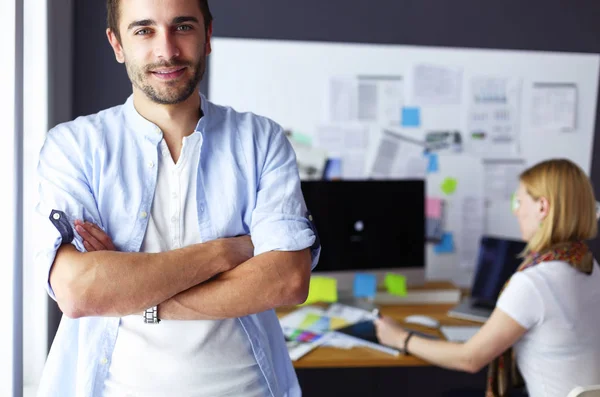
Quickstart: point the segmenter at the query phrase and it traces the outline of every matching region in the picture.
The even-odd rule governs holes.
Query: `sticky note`
[[[420,127],[421,121],[420,108],[416,107],[402,107],[402,118],[401,125],[404,127]]]
[[[427,155],[429,159],[427,171],[429,173],[434,173],[439,171],[439,164],[438,155],[435,153],[430,153]]]
[[[301,324],[299,326],[300,329],[308,329],[313,325],[318,322],[321,317],[320,315],[312,313],[308,313],[305,317]]]
[[[339,158],[329,158],[326,163],[324,179],[329,180],[333,180],[342,178],[342,160]]]
[[[425,209],[426,214],[426,218],[430,218],[439,219],[442,217],[442,209],[443,203],[441,199],[435,198],[426,198]]]
[[[438,244],[434,246],[434,252],[437,254],[442,254],[453,253],[454,251],[454,243],[453,234],[451,233],[444,233],[442,236],[441,242]]]
[[[405,276],[389,273],[385,277],[385,284],[387,291],[391,294],[399,296],[406,296],[407,294],[406,278]]]
[[[369,274],[362,274],[360,273],[355,275],[354,282],[354,296],[360,298],[374,298],[376,294],[377,286],[377,280],[375,275]]]
[[[309,304],[317,302],[323,302],[332,303],[337,302],[337,280],[333,278],[323,277],[311,277],[310,281],[309,292],[308,298],[304,304]]]
[[[308,145],[312,145],[312,139],[310,136],[296,132],[292,132],[292,137],[296,142]]]
[[[446,195],[450,195],[454,193],[456,190],[458,183],[457,179],[449,177],[448,177],[446,178],[445,178],[440,187],[441,187],[442,192],[446,194]]]

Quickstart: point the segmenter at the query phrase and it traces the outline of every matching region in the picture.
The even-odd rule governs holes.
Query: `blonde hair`
[[[549,204],[548,214],[535,234],[528,243],[525,252],[539,252],[544,251],[558,244],[593,239],[597,233],[596,202],[592,186],[589,179],[580,167],[567,159],[554,159],[539,163],[524,171],[520,176],[520,180],[531,197],[536,201],[542,197],[546,198]]]

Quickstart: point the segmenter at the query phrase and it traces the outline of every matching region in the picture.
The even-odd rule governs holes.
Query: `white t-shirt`
[[[596,262],[591,275],[587,275],[575,269],[565,262],[552,261],[544,262],[513,275],[507,287],[498,300],[497,307],[529,331],[514,345],[518,367],[525,379],[530,397],[565,397],[575,386],[586,386],[600,383],[600,268]]]
[[[173,321],[163,320],[158,324],[144,324],[141,314],[122,317],[103,396],[107,397],[125,396],[148,397],[169,396],[188,397],[212,397],[221,396],[262,397],[269,395],[268,388],[251,348],[250,342],[238,319],[229,319],[218,321]],[[158,181],[147,230],[141,248],[141,252],[162,252],[201,242],[196,205],[197,168],[200,154],[201,134],[195,133],[183,139],[183,145],[179,161],[174,163],[165,141],[161,141],[158,169]]]

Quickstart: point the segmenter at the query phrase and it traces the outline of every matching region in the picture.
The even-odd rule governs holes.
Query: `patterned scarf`
[[[533,252],[527,255],[524,261],[519,267],[517,271],[522,271],[543,262],[550,261],[561,261],[566,262],[576,269],[588,275],[592,273],[593,267],[593,257],[586,244],[582,242],[570,242],[553,246],[549,249],[542,252]],[[508,397],[511,388],[524,386],[524,382],[517,368],[513,349],[509,348],[489,365],[486,397]],[[508,282],[504,286],[505,289]]]

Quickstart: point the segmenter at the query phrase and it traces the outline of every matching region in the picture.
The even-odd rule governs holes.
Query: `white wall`
[[[20,214],[16,212],[17,207],[15,161],[15,146],[17,135],[15,129],[18,125],[15,121],[15,112],[18,105],[15,103],[17,86],[16,82],[16,53],[17,49],[16,40],[16,17],[17,5],[15,0],[0,2],[0,24],[3,28],[3,49],[5,56],[0,64],[0,91],[2,95],[0,101],[0,118],[3,123],[4,134],[0,148],[0,185],[4,191],[0,198],[0,207],[4,213],[3,222],[4,230],[0,237],[0,249],[2,265],[0,269],[0,301],[3,305],[2,325],[0,329],[0,396],[14,396],[17,392],[13,375],[16,370],[15,361],[16,357],[13,347],[16,336],[14,330],[16,315],[13,305],[14,299],[14,292],[19,289],[15,282],[15,262],[16,256],[15,243],[17,239],[14,233],[17,220]]]
[[[24,183],[23,218],[24,222],[23,261],[23,315],[24,325],[23,340],[24,370],[24,385],[34,385],[38,383],[46,356],[47,348],[47,297],[42,282],[44,276],[37,273],[33,266],[34,246],[33,236],[32,212],[36,202],[37,189],[36,178],[36,168],[40,148],[48,128],[48,19],[46,0],[24,0],[25,23],[24,50],[25,57],[24,90],[24,160],[23,169]]]

